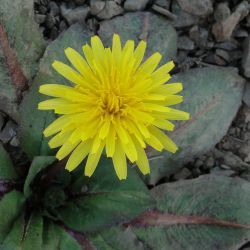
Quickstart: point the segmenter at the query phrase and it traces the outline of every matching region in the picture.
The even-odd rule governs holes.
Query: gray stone
[[[100,23],[100,28],[98,32],[99,35],[106,46],[110,46],[113,34],[115,33],[119,34],[123,43],[129,39],[133,39],[136,44],[143,38],[147,41],[147,50],[145,56],[146,57],[151,55],[157,51],[163,55],[162,63],[168,61],[176,57],[177,43],[177,37],[175,29],[171,25],[166,19],[158,15],[153,14],[148,12],[132,12],[130,13],[126,13],[125,15],[117,17],[111,20],[104,21]]]
[[[114,1],[106,1],[105,5],[103,9],[97,16],[98,18],[103,19],[110,19],[115,16],[119,15],[123,13],[123,8]]]
[[[155,4],[160,6],[166,9],[169,9],[170,7],[170,0],[155,0],[154,2]]]
[[[61,12],[63,16],[67,21],[69,25],[71,25],[78,22],[85,21],[86,18],[89,12],[89,7],[81,6],[74,9],[68,9],[64,6],[66,5],[61,5],[64,7],[61,7]]]
[[[36,14],[35,17],[35,21],[39,24],[40,24],[44,23],[46,19],[46,15],[42,14]]]
[[[50,14],[47,14],[45,22],[45,26],[50,29],[56,24],[56,21],[54,16],[49,13]]]
[[[1,130],[5,122],[5,117],[0,111],[0,130]]]
[[[220,42],[230,40],[232,34],[234,30],[237,25],[249,12],[249,7],[250,5],[245,1],[244,1],[240,3],[232,14],[226,19],[225,20],[216,22],[212,27],[212,32],[216,39],[216,41]]]
[[[194,16],[182,10],[178,3],[174,0],[172,4],[172,12],[178,17],[172,23],[173,26],[177,28],[183,28],[191,26],[198,23],[199,19],[197,16]]]
[[[53,1],[50,1],[48,7],[49,5],[50,12],[53,16],[57,16],[60,12],[60,9],[58,5]]]
[[[215,46],[215,48],[218,48],[223,49],[229,51],[238,49],[240,45],[237,43],[235,42],[237,41],[228,41],[226,42],[220,43],[216,43]]]
[[[86,0],[74,0],[76,5],[82,5],[86,3]]]
[[[205,48],[207,44],[208,36],[208,32],[207,30],[196,25],[194,26],[190,29],[189,34],[190,38],[201,48]]]
[[[190,174],[192,174],[188,168],[183,168],[181,171],[174,175],[174,179],[177,180],[182,180],[186,179],[192,175]]]
[[[229,53],[225,50],[220,49],[216,49],[216,54],[222,58],[226,61],[229,62],[230,61],[230,57]]]
[[[59,25],[59,32],[61,32],[67,29],[68,26],[67,25],[65,21],[63,20],[62,20]]]
[[[56,26],[53,26],[55,27],[51,27],[53,28],[51,29],[49,34],[49,38],[53,40],[58,36],[58,30]]]
[[[215,20],[218,22],[224,21],[225,20],[230,16],[231,12],[228,6],[228,3],[226,2],[222,2],[224,3],[219,3],[216,7],[214,14]]]
[[[194,43],[189,37],[185,36],[180,36],[178,39],[178,49],[187,50],[193,50],[195,46],[194,47]]]
[[[240,28],[236,30],[234,34],[234,37],[240,38],[244,38],[248,37],[249,34],[247,30]]]
[[[232,177],[236,175],[237,173],[235,171],[228,169],[229,170],[224,170],[218,167],[213,168],[210,172],[212,174],[217,175],[221,175],[229,177]]]
[[[150,0],[136,0],[138,1],[132,0],[126,0],[124,4],[124,9],[128,11],[136,11],[145,9],[146,6],[149,1]]]
[[[213,4],[211,0],[177,0],[183,10],[193,15],[198,16],[205,17],[212,13],[213,11]]]
[[[205,163],[206,169],[212,169],[210,168],[214,167],[215,163],[215,161],[213,157],[208,157],[208,158]]]
[[[11,146],[15,147],[19,147],[20,146],[20,142],[17,136],[15,136],[11,139],[10,144]]]
[[[9,142],[16,134],[17,132],[16,133],[17,129],[17,126],[13,121],[9,120],[6,124],[2,131],[0,133],[0,139],[4,144]]]
[[[245,92],[244,90],[243,100],[246,105],[250,108],[250,82],[247,82],[245,86]]]
[[[239,149],[239,154],[244,161],[246,162],[250,162],[250,141],[247,142],[243,144],[245,145],[241,145],[243,146]]]
[[[153,10],[158,13],[172,20],[176,20],[177,16],[176,18],[176,15],[175,15],[165,8],[157,5],[155,4],[152,5],[152,10]]]
[[[90,12],[92,15],[96,15],[102,11],[105,6],[105,2],[100,0],[91,0],[90,3]]]
[[[244,50],[242,61],[242,66],[244,71],[244,75],[247,77],[250,77],[250,35],[249,37],[245,39],[244,44],[243,50]]]

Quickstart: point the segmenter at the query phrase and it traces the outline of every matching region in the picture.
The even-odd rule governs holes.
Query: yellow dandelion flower
[[[65,78],[73,83],[73,87],[57,84],[45,84],[39,88],[41,93],[55,98],[40,102],[38,108],[42,110],[52,110],[61,116],[49,125],[43,132],[46,137],[55,135],[48,143],[51,148],[60,147],[56,155],[57,159],[61,160],[70,154],[66,166],[66,170],[73,171],[86,157],[85,176],[91,176],[95,170],[104,149],[107,156],[112,158],[115,171],[119,179],[127,179],[127,157],[132,163],[136,163],[142,174],[150,173],[149,163],[145,152],[146,144],[159,151],[165,149],[171,152],[176,152],[177,147],[174,143],[162,130],[172,131],[175,125],[168,120],[184,120],[189,119],[189,114],[169,107],[170,106],[182,102],[182,96],[175,95],[182,90],[182,83],[176,83],[165,84],[170,78],[169,72],[175,66],[172,61],[157,68],[162,56],[158,51],[143,62],[144,55],[146,48],[146,42],[141,41],[135,49],[134,41],[130,40],[122,47],[120,38],[116,33],[113,37],[112,48],[105,48],[98,36],[91,37],[91,47],[87,44],[82,47],[85,58],[70,47],[65,50],[66,56],[74,68],[56,60],[52,65],[55,70]]]

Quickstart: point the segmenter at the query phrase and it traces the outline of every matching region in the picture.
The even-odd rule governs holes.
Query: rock
[[[191,171],[187,168],[183,168],[179,173],[175,174],[173,178],[176,180],[182,180],[186,179],[191,176]]]
[[[50,13],[51,15],[55,16],[59,15],[60,11],[60,9],[58,5],[57,6],[56,2],[52,1],[50,3],[49,1],[48,7],[49,5]]]
[[[212,32],[216,39],[216,41],[220,42],[229,40],[231,37],[232,33],[239,22],[243,18],[249,13],[249,4],[245,1],[242,2],[242,3],[238,5],[235,11],[226,19],[225,20],[216,22],[212,27]]]
[[[62,20],[59,25],[59,32],[61,32],[67,29],[68,26],[67,25],[65,21],[63,20]]]
[[[197,158],[194,164],[195,169],[196,168],[200,168],[200,167],[204,165],[202,164],[204,164],[202,160],[198,158],[198,160]]]
[[[40,24],[44,23],[46,19],[46,15],[42,14],[36,14],[35,17],[35,21],[39,24]]]
[[[53,40],[58,36],[58,30],[56,26],[52,27],[52,28],[49,34],[49,38]]]
[[[46,14],[48,11],[47,7],[40,5],[39,4],[38,9],[39,13],[44,14]]]
[[[154,3],[159,6],[164,7],[162,8],[169,9],[170,7],[170,0],[155,0]]]
[[[230,166],[230,168],[236,171],[242,171],[248,169],[250,169],[250,165],[242,161],[241,158],[231,152],[224,151],[220,151],[216,149],[213,150],[215,151],[213,151],[216,158],[220,160],[222,164],[224,164]]]
[[[215,51],[217,55],[224,59],[225,61],[229,62],[230,61],[230,57],[229,53],[225,50],[220,49],[216,49],[216,51]]]
[[[215,46],[215,48],[218,48],[223,49],[229,51],[238,49],[240,45],[237,43],[235,42],[237,41],[228,41],[226,42],[220,43],[216,43]]]
[[[249,37],[245,39],[243,47],[244,53],[243,51],[242,66],[244,71],[244,75],[249,78],[250,76],[250,35]]]
[[[90,12],[92,15],[96,15],[102,11],[105,5],[105,2],[100,0],[91,0],[90,3]]]
[[[235,171],[228,169],[230,170],[224,170],[218,167],[213,168],[210,172],[211,174],[220,175],[226,176],[228,177],[232,177],[236,175],[237,173]]]
[[[5,117],[0,111],[0,132],[5,122]]]
[[[224,3],[219,3],[216,8],[214,13],[214,17],[217,22],[220,22],[225,20],[230,16],[231,12],[228,6],[228,3],[226,2],[222,2]]]
[[[172,20],[175,20],[176,19],[176,15],[173,14],[168,10],[162,7],[155,4],[152,5],[152,10],[153,10],[158,13],[162,15],[167,17],[168,18]]]
[[[81,5],[85,4],[86,0],[74,0],[76,5]]]
[[[249,33],[248,34],[247,30],[240,28],[239,28],[235,31],[234,36],[235,37],[240,38],[244,38],[248,37]]]
[[[100,27],[98,33],[105,45],[110,45],[112,38],[113,34],[116,33],[120,35],[123,42],[127,40],[131,39],[135,40],[136,45],[142,37],[142,34],[147,42],[147,46],[146,57],[150,56],[150,55],[156,51],[159,51],[163,55],[163,62],[173,59],[176,55],[177,45],[177,36],[175,30],[166,19],[160,16],[146,12],[139,12],[133,13],[126,13],[125,15],[117,17],[111,20],[104,21],[100,23]]]
[[[132,0],[126,0],[124,4],[124,9],[127,11],[136,11],[145,9],[146,6],[149,1],[150,0],[136,0],[138,1]]]
[[[97,15],[98,18],[103,19],[110,19],[115,16],[119,15],[123,13],[123,8],[114,1],[106,1],[104,9]]]
[[[193,50],[195,46],[194,47],[194,42],[186,36],[180,36],[178,39],[178,49],[187,50]]]
[[[194,26],[190,29],[189,34],[190,38],[201,48],[205,48],[207,44],[208,35],[208,31],[207,30],[196,25]]]
[[[54,16],[49,13],[50,14],[47,14],[45,22],[45,26],[50,29],[56,24],[56,21]]]
[[[239,150],[239,154],[244,161],[245,162],[249,163],[250,161],[250,141],[249,141],[245,143],[244,144]]]
[[[206,17],[213,12],[213,5],[211,0],[177,0],[183,10],[193,15],[202,17]]]
[[[71,25],[78,22],[85,21],[86,18],[89,12],[89,7],[81,6],[74,9],[66,9],[65,7],[61,8],[61,11],[63,16],[67,21],[69,25]]]
[[[250,108],[250,82],[247,82],[246,86],[245,84],[245,89],[244,93],[243,98],[244,103]]]
[[[215,163],[215,161],[213,157],[208,157],[204,165],[205,165],[205,169],[212,169],[210,168],[214,167]]]
[[[20,146],[20,142],[17,136],[14,136],[10,142],[10,145],[14,147],[19,147]]]
[[[9,120],[6,124],[2,131],[0,133],[0,139],[4,144],[9,142],[16,134],[17,132],[16,133],[17,129],[17,126],[13,121]]]
[[[199,19],[197,16],[194,16],[182,10],[178,3],[177,4],[176,0],[172,2],[172,11],[174,15],[176,15],[177,18],[172,23],[173,26],[177,28],[183,28],[191,26],[198,23]]]

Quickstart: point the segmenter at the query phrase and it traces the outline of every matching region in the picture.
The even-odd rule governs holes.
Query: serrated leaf
[[[33,1],[25,0],[16,0],[10,1],[6,0],[2,0],[0,8],[0,84],[1,92],[0,105],[1,109],[7,113],[16,120],[20,119],[17,110],[17,99],[16,92],[24,89],[27,85],[30,78],[33,77],[37,69],[37,62],[43,52],[45,45],[45,43],[37,25],[34,19],[34,5]]]
[[[145,57],[149,56],[156,52],[160,52],[163,56],[163,61],[167,61],[171,60],[176,57],[177,45],[177,35],[175,30],[169,22],[163,17],[147,12],[138,12],[134,13],[126,13],[125,15],[116,17],[110,20],[104,21],[100,23],[100,29],[98,30],[98,34],[106,45],[110,45],[114,32],[120,35],[122,41],[124,42],[130,39],[134,40],[136,44],[141,40],[145,40],[147,43],[147,49]]]
[[[171,154],[167,152],[161,153],[153,151],[149,154],[151,169],[151,174],[149,175],[148,182],[153,185],[160,179],[166,176],[176,172],[182,167],[184,163],[188,162],[196,156],[207,151],[217,143],[225,135],[241,104],[242,97],[244,86],[244,79],[232,70],[217,68],[199,68],[190,70],[187,72],[174,75],[170,82],[182,82],[184,87],[182,94],[184,98],[184,102],[182,104],[175,106],[175,108],[189,112],[191,116],[191,120],[183,122],[178,122],[175,131],[168,134],[176,143],[180,147],[176,154]]]
[[[16,219],[20,213],[23,206],[24,200],[23,196],[20,192],[14,191],[5,194],[3,198],[0,201],[0,213],[1,217],[0,224],[0,245],[8,233],[11,229],[13,223]]]
[[[45,221],[39,213],[33,213],[29,219],[27,223],[23,216],[23,215],[18,218],[13,225],[11,230],[5,239],[2,245],[0,245],[1,250],[17,250],[21,249],[26,250],[52,250],[56,249],[61,250],[79,250],[82,248],[77,241],[68,233],[62,228],[49,222]]]
[[[10,180],[15,179],[17,178],[17,174],[15,170],[11,160],[8,154],[3,147],[1,143],[0,144],[0,180],[5,179]]]
[[[82,249],[78,242],[68,233],[62,228],[52,223],[49,223],[49,224],[44,230],[43,244],[42,249],[45,250],[59,249],[62,250],[80,250]]]
[[[38,156],[34,158],[31,165],[27,176],[24,185],[24,193],[25,197],[29,197],[31,193],[31,188],[30,186],[32,182],[38,173],[42,170],[50,165],[56,160],[55,157],[51,156]]]
[[[68,227],[80,232],[91,231],[95,231],[105,227],[129,220],[133,218],[142,212],[154,206],[154,204],[145,185],[137,175],[134,169],[129,169],[129,172],[127,180],[123,181],[118,180],[113,170],[113,166],[110,159],[102,159],[99,164],[92,178],[83,177],[83,172],[79,174],[81,178],[77,180],[74,186],[74,191],[78,191],[75,198],[68,201],[66,205],[58,209],[56,213],[58,218],[65,223]],[[81,188],[81,187],[88,191],[85,193],[79,193]]]
[[[89,39],[91,35],[89,31],[84,29],[78,24],[77,24],[70,27],[67,31],[62,34],[54,41],[50,43],[45,52],[43,57],[40,62],[38,75],[37,74],[29,91],[23,100],[21,107],[21,124],[20,128],[21,144],[22,149],[23,149],[31,160],[36,155],[54,155],[54,151],[49,148],[48,143],[48,139],[45,139],[43,135],[43,130],[57,117],[50,111],[42,111],[37,109],[38,103],[48,98],[38,92],[40,85],[45,84],[54,83],[65,84],[69,85],[71,83],[68,82],[54,70],[51,65],[55,59],[69,64],[64,54],[64,50],[68,47],[71,47],[80,52],[82,47]]]
[[[208,175],[196,179],[171,183],[163,184],[156,187],[151,191],[152,195],[157,201],[157,211],[153,211],[147,212],[133,221],[122,226],[112,228],[95,235],[89,235],[93,245],[100,249],[109,249],[108,246],[112,249],[116,249],[123,250],[127,249],[125,243],[129,242],[133,245],[132,249],[149,249],[156,250],[160,249],[177,250],[187,249],[198,250],[202,249],[207,250],[218,249],[222,250],[237,249],[250,239],[250,213],[249,209],[250,199],[250,183],[240,179],[234,179],[222,176]]]
[[[11,230],[5,239],[1,247],[1,249],[6,250],[20,250],[18,249],[32,250],[36,249],[37,250],[42,250],[42,245],[43,221],[42,217],[38,214],[33,214],[29,220],[30,221],[26,222],[23,216],[20,216],[13,225],[12,229]]]

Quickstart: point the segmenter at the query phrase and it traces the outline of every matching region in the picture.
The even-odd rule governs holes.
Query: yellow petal
[[[159,129],[155,127],[151,126],[149,129],[151,133],[152,134],[161,142],[165,149],[169,151],[170,152],[174,153],[176,152],[178,148],[174,142],[164,133]]]
[[[90,150],[92,142],[90,141],[92,140],[88,140],[88,141],[81,142],[76,148],[70,156],[65,168],[70,171],[74,170],[83,160],[88,154]]]
[[[62,128],[68,124],[72,122],[70,121],[68,116],[64,115],[58,118],[54,121],[45,129],[43,133],[45,137],[51,136],[52,135],[60,131],[61,131]]]
[[[150,134],[151,133],[149,138],[145,138],[146,143],[148,144],[155,149],[159,151],[163,151],[161,150],[165,147],[161,144],[163,143],[159,140],[159,138],[152,134],[150,130]]]
[[[86,61],[78,52],[71,48],[67,48],[65,51],[65,53],[67,57],[71,63],[81,74],[85,79],[88,79],[91,84],[89,84],[90,89],[91,87],[94,85],[92,84],[97,82],[97,80],[91,69]]]
[[[122,148],[120,140],[119,139],[116,141],[115,152],[112,158],[115,170],[115,171],[117,175],[120,180],[128,178],[127,177],[127,166],[125,154]]]
[[[146,48],[146,42],[144,41],[140,41],[140,42],[135,50],[134,55],[135,62],[134,66],[134,70],[135,72],[141,63],[143,59]]]
[[[151,74],[155,69],[158,65],[162,57],[160,53],[157,52],[155,53],[151,56],[141,65],[136,73],[137,74]]]
[[[51,149],[52,148],[56,148],[62,145],[67,141],[70,136],[72,132],[73,131],[68,131],[64,133],[61,132],[54,136],[48,143]]]
[[[52,65],[53,68],[60,74],[67,79],[73,83],[85,86],[88,86],[85,81],[83,77],[78,73],[70,67],[67,65],[63,63],[58,61],[54,61]]]
[[[107,157],[112,157],[115,151],[115,130],[112,124],[111,123],[109,132],[106,138],[106,151]]]
[[[75,147],[79,144],[80,140],[77,141],[73,143],[71,143],[69,139],[62,145],[62,146],[58,151],[56,155],[56,158],[59,160],[61,160],[71,153]]]
[[[127,144],[121,143],[122,147],[123,148],[126,155],[131,162],[134,163],[137,159],[138,158],[137,151],[134,144],[133,140],[132,140],[130,135],[128,133],[128,138],[129,142]]]
[[[77,91],[73,88],[68,86],[56,84],[45,84],[40,86],[39,91],[41,93],[49,96],[58,97],[64,98],[70,100],[74,100],[75,102],[84,101],[85,95],[82,94]]]
[[[148,159],[146,154],[144,150],[140,145],[140,144],[135,137],[132,136],[133,141],[137,151],[138,158],[136,162],[137,165],[142,173],[145,175],[150,173],[150,169]]]
[[[168,95],[164,97],[167,98],[163,101],[161,101],[157,102],[161,105],[165,106],[169,106],[181,103],[183,101],[183,97],[178,95]]]
[[[159,128],[170,131],[173,131],[175,126],[174,124],[169,121],[162,119],[156,119],[152,124]]]
[[[115,34],[113,35],[112,48],[112,53],[114,60],[118,63],[120,61],[121,53],[121,41],[119,35]]]
[[[100,139],[104,139],[108,134],[110,126],[110,121],[109,119],[105,121],[100,130],[99,135]]]
[[[158,91],[163,94],[175,94],[183,90],[183,86],[182,83],[168,83],[159,87]]]
[[[94,172],[100,159],[100,157],[104,147],[104,142],[102,142],[99,147],[96,153],[94,154],[89,154],[85,168],[85,175],[90,177]]]
[[[168,110],[170,111],[164,114],[166,118],[166,119],[175,120],[189,120],[190,118],[190,114],[186,112],[175,109],[170,108],[172,109]]]

